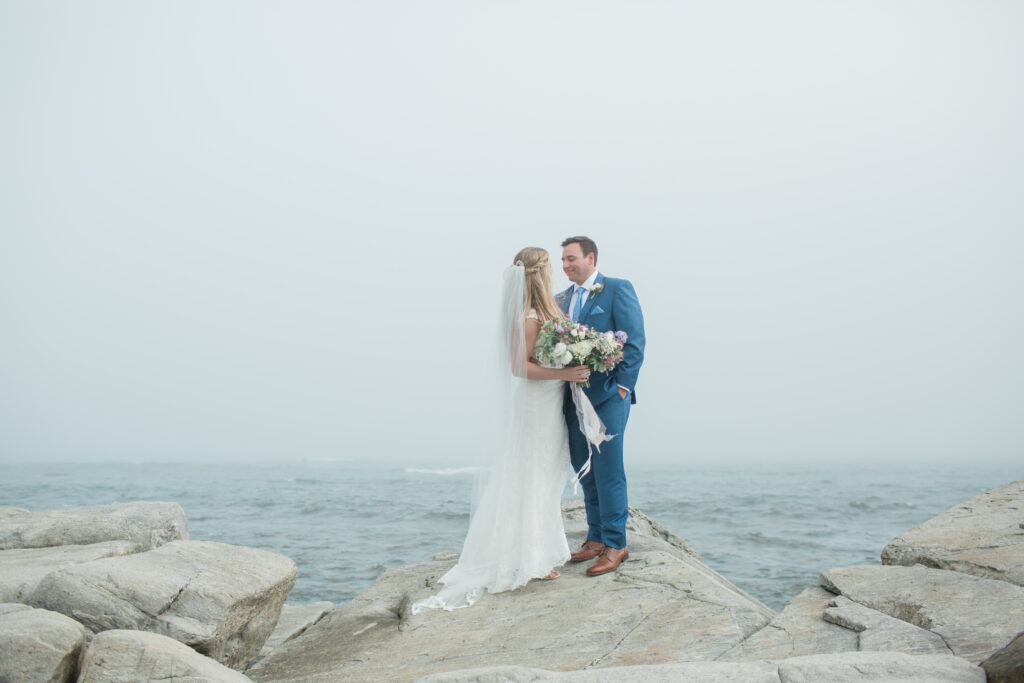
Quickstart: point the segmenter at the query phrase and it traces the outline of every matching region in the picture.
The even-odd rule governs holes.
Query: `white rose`
[[[573,357],[571,351],[570,353],[567,349],[559,359],[562,365],[564,366],[571,362]]]
[[[592,342],[584,340],[572,345],[573,353],[581,359],[587,357],[592,352],[594,347]]]
[[[557,358],[565,354],[567,348],[564,343],[559,342],[555,346],[552,352],[552,355]]]

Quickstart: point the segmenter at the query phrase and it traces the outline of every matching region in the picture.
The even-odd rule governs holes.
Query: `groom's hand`
[[[620,386],[619,388],[618,386],[618,392],[621,398],[624,399],[626,398],[628,394],[628,390]]]

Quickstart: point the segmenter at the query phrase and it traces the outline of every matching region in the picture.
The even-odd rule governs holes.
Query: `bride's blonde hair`
[[[513,264],[523,264],[525,271],[525,275],[527,298],[527,309],[534,309],[542,322],[554,319],[564,319],[565,315],[556,304],[551,289],[550,255],[544,248],[528,247],[518,252],[514,258]]]

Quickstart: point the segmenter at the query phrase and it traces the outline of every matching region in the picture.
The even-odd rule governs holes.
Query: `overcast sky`
[[[501,271],[521,246],[543,246],[557,259],[562,238],[583,232],[598,241],[601,272],[633,280],[645,313],[649,343],[627,436],[626,459],[635,463],[921,461],[1012,460],[1024,452],[1024,274],[1024,3],[1009,1],[549,2],[48,2],[5,0],[0,5],[0,462],[321,459],[450,465],[470,460],[467,424],[486,406],[488,390],[475,375],[494,316]]]

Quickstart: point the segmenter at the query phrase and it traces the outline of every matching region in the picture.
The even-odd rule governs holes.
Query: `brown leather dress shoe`
[[[605,544],[598,542],[587,540],[578,551],[572,553],[570,558],[572,562],[581,562],[589,560],[599,556],[606,548]]]
[[[596,576],[616,570],[621,563],[627,559],[629,554],[628,547],[618,549],[606,546],[597,561],[586,570],[587,576]]]

